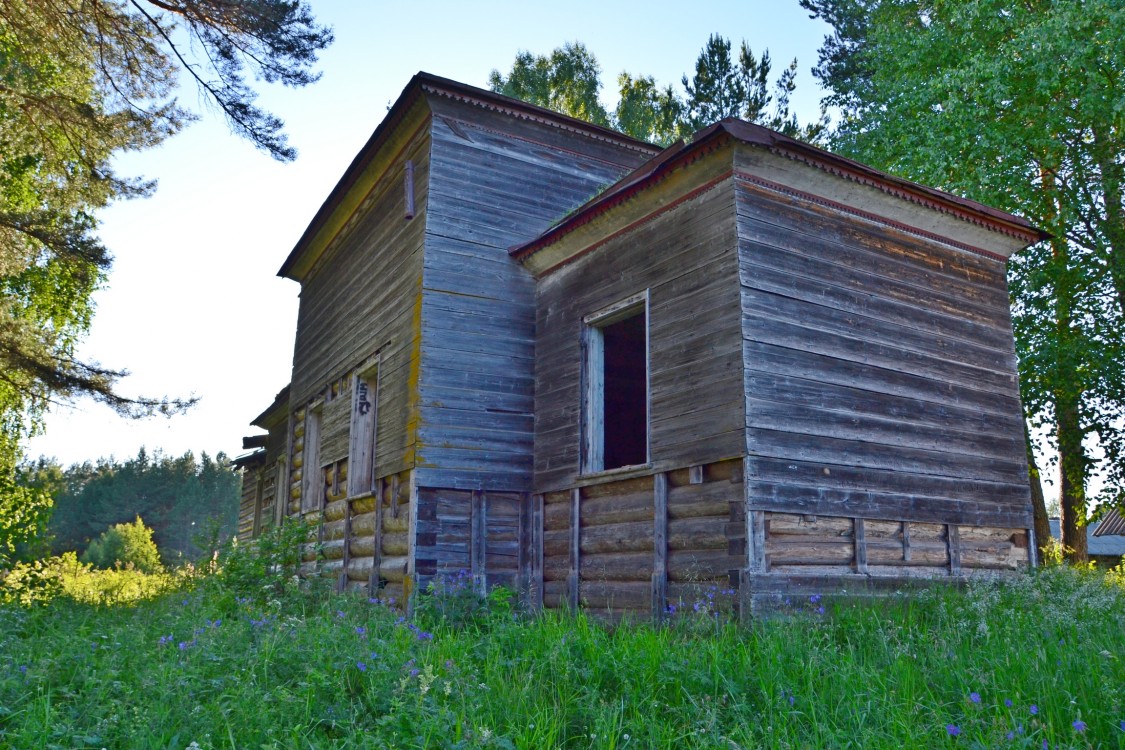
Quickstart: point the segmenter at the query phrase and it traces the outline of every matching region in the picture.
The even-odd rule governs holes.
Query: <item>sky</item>
[[[177,456],[188,451],[240,455],[242,436],[261,432],[248,424],[290,379],[299,286],[275,274],[325,198],[413,74],[421,70],[483,88],[492,69],[507,72],[520,49],[543,55],[567,42],[581,41],[599,60],[603,73],[603,101],[613,107],[616,76],[625,70],[679,86],[680,77],[691,70],[710,34],[719,33],[737,44],[744,38],[757,54],[768,47],[777,73],[796,56],[800,66],[793,106],[802,122],[816,118],[821,91],[810,71],[828,26],[807,16],[796,0],[740,0],[736,2],[568,2],[563,6],[523,2],[471,3],[461,2],[392,3],[369,0],[311,0],[315,16],[335,29],[336,42],[321,55],[319,83],[294,90],[258,84],[261,104],[286,121],[286,132],[301,154],[294,163],[280,164],[232,134],[189,83],[181,87],[180,102],[199,111],[200,119],[157,149],[122,156],[116,163],[120,172],[159,180],[154,197],[117,203],[101,213],[100,236],[116,257],[105,288],[96,293],[97,313],[79,357],[132,373],[118,384],[124,395],[199,397],[199,403],[184,415],[133,422],[98,404],[82,399],[48,414],[45,434],[31,439],[27,455],[54,457],[65,465],[107,457],[130,458],[142,447]]]

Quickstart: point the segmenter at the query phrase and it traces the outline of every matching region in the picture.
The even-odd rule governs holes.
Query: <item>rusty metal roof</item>
[[[1125,515],[1118,510],[1114,509],[1109,511],[1102,519],[1094,533],[1095,536],[1111,535],[1118,535],[1125,536]]]

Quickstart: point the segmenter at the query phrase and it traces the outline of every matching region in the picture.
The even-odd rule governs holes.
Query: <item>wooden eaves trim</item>
[[[1050,237],[1047,233],[1035,228],[1025,219],[973,201],[891,175],[760,126],[735,119],[726,119],[696,133],[691,141],[673,145],[597,196],[538,237],[509,250],[510,255],[522,261],[654,184],[661,181],[678,168],[685,166],[728,140],[733,140],[763,148],[776,155],[806,164],[838,177],[879,190],[896,198],[947,214],[977,226],[1012,237],[1028,245]]]

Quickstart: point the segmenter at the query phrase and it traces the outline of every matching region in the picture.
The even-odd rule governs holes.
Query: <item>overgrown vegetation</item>
[[[125,606],[94,606],[64,595],[37,606],[0,604],[0,745],[24,748],[344,748],[397,747],[437,748],[666,747],[688,748],[889,747],[1119,748],[1125,735],[1125,572],[1102,573],[1058,567],[1002,582],[979,582],[963,592],[943,589],[911,592],[873,603],[829,603],[817,597],[790,602],[786,613],[744,629],[717,614],[723,592],[705,592],[700,602],[683,602],[666,628],[642,623],[606,626],[583,614],[519,615],[502,593],[480,602],[469,594],[465,576],[444,581],[420,598],[412,620],[383,600],[339,594],[295,581],[293,552],[307,529],[291,525],[269,536],[263,553],[237,548],[215,574],[176,579],[168,592]]]
[[[82,552],[110,528],[142,516],[168,564],[196,559],[207,551],[196,543],[199,535],[215,523],[218,536],[229,537],[235,533],[240,496],[240,477],[223,452],[213,458],[204,451],[198,457],[191,451],[175,457],[141,448],[135,457],[120,461],[111,457],[65,467],[45,458],[19,466],[17,489],[46,496],[48,503],[36,519],[38,528],[22,534],[23,546],[13,551],[15,560],[30,560],[45,555],[48,548],[58,554],[68,551]],[[3,524],[0,520],[0,551],[2,555]],[[25,509],[33,507],[25,502],[16,506]]]

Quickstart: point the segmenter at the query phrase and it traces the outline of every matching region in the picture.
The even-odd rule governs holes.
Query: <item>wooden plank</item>
[[[516,591],[517,601],[527,608],[529,604],[531,592],[530,587],[532,566],[531,561],[533,546],[533,537],[531,529],[532,515],[532,503],[531,496],[526,493],[520,493],[519,500],[517,562],[517,576]]]
[[[667,607],[668,565],[668,479],[665,473],[654,474],[653,495],[653,556],[652,591],[652,617],[659,622],[664,618]]]
[[[872,519],[916,520],[930,522],[949,522],[953,518],[958,523],[985,525],[1010,526],[1025,522],[1031,516],[1028,507],[1011,502],[969,502],[954,498],[885,491],[874,492],[847,488],[838,485],[817,487],[751,480],[748,489],[751,505],[759,509],[821,515],[861,517]],[[920,480],[926,477],[913,475]]]
[[[740,239],[798,250],[816,263],[834,263],[848,268],[867,269],[877,277],[904,281],[917,285],[919,298],[934,294],[946,294],[999,312],[1008,306],[1003,263],[951,249],[896,230],[853,220],[809,204],[775,195],[766,196],[764,200],[753,195],[757,190],[744,182],[736,181],[736,209]]]
[[[910,525],[904,521],[901,525],[902,548],[903,560],[906,562],[912,562],[912,554],[910,536]]]
[[[865,575],[868,573],[867,564],[867,544],[865,532],[865,524],[863,518],[853,518],[854,529],[853,533],[854,549],[854,559],[857,573]]]
[[[1005,318],[997,315],[986,321],[970,320],[937,309],[928,297],[890,298],[882,280],[873,276],[859,289],[846,289],[832,283],[836,279],[810,278],[787,269],[779,270],[763,264],[763,254],[756,245],[744,256],[740,265],[741,282],[744,287],[812,304],[828,306],[844,315],[863,315],[894,325],[904,325],[912,330],[959,340],[975,346],[982,346],[1001,352],[1013,352],[1013,340]],[[808,262],[807,257],[800,265],[804,269],[828,270]]]
[[[398,474],[391,475],[390,488],[390,500],[391,516],[397,519],[399,515],[399,479]]]
[[[470,570],[472,577],[473,589],[479,597],[486,595],[487,591],[485,561],[487,533],[486,506],[486,497],[482,490],[473,490],[471,496],[470,519]]]
[[[703,465],[699,464],[698,465],[694,465],[689,468],[689,480],[690,484],[702,484],[704,480],[703,473]]]
[[[819,436],[811,437],[782,431],[749,427],[747,431],[747,447],[750,454],[785,460],[793,460],[831,466],[848,466],[870,470],[917,474],[929,476],[982,481],[1020,486],[1027,482],[1026,454],[1021,462],[1015,458],[1002,460],[936,450],[917,449],[869,442],[854,439]]]
[[[352,509],[350,503],[346,503],[343,538],[344,542],[342,570],[339,579],[337,587],[338,591],[344,591],[348,578],[348,571],[350,560],[350,547],[352,539],[352,530],[351,525]]]
[[[989,413],[1009,414],[1013,403],[1018,404],[1018,388],[1013,372],[988,370],[956,361],[944,356],[908,351],[895,345],[870,340],[862,336],[840,335],[804,325],[800,320],[760,320],[747,317],[743,330],[747,365],[756,370],[809,377],[814,380],[913,396],[933,401],[975,408],[980,405]],[[941,391],[953,383],[960,402]],[[990,394],[1001,403],[989,405],[988,400]]]
[[[758,510],[750,510],[745,514],[746,532],[746,541],[748,569],[751,573],[756,574],[767,572],[768,568],[766,561],[766,533],[765,512]]]
[[[581,491],[576,488],[571,491],[571,505],[569,554],[570,568],[568,579],[568,603],[572,611],[577,611],[580,593],[579,588],[581,529],[581,511],[580,507],[581,499]]]
[[[373,547],[373,562],[370,576],[368,582],[368,595],[374,598],[381,587],[380,573],[382,561],[383,512],[383,500],[386,482],[384,478],[380,477],[375,481],[375,496],[376,500],[374,512]]]
[[[792,377],[759,369],[770,364],[759,360],[753,363],[746,376],[746,408],[756,423],[766,426],[780,421],[785,409],[792,409],[796,428],[804,428],[807,422],[818,417],[841,422],[840,415],[851,413],[876,427],[880,424],[900,425],[918,432],[924,429],[935,435],[950,435],[952,439],[971,444],[971,437],[976,436],[1007,443],[1020,425],[1009,410],[1000,410],[994,397],[987,413],[974,406],[965,406],[957,384],[947,382],[941,386],[940,401],[929,400],[896,394],[893,387],[884,390],[882,376],[894,377],[890,372],[868,372],[867,381],[855,386],[832,383],[841,376],[809,367],[804,377]],[[839,360],[822,361],[816,362],[830,371]],[[911,436],[916,442],[923,439],[920,434]]]
[[[533,610],[538,611],[543,608],[544,572],[544,495],[535,493],[532,497],[533,508],[532,527],[531,584],[532,588],[531,603]]]
[[[949,565],[951,575],[960,575],[962,570],[961,565],[961,546],[960,542],[959,529],[956,524],[948,524],[946,527],[946,535],[948,546]]]
[[[868,316],[853,314],[845,315],[829,307],[805,303],[776,294],[745,289],[742,297],[743,329],[750,339],[763,340],[765,330],[777,324],[798,323],[804,329],[835,337],[858,340],[909,354],[940,358],[1003,375],[1009,375],[1015,371],[1015,353],[998,351],[947,336],[941,336],[906,326],[893,324]]]

